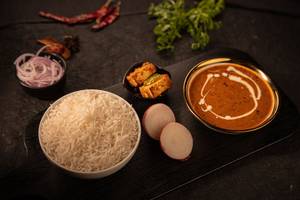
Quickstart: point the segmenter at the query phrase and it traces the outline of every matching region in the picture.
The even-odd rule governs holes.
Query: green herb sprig
[[[185,4],[184,0],[164,0],[157,5],[151,4],[148,11],[148,15],[151,17],[156,18],[157,23],[153,31],[156,36],[157,50],[159,51],[163,51],[167,50],[172,51],[174,50],[174,42],[177,38],[181,38],[181,34],[185,31],[189,33],[193,39],[191,46],[192,50],[201,49],[205,48],[209,42],[210,38],[208,32],[212,30],[220,28],[222,22],[214,21],[214,19],[217,15],[221,13],[225,6],[224,0],[203,0],[199,2],[196,6],[187,10],[185,8]]]
[[[157,24],[153,31],[156,36],[157,48],[158,51],[169,50],[173,50],[174,48],[173,44],[176,38],[181,38],[181,33],[187,23],[186,18],[186,13],[184,9],[184,0],[166,0],[161,3],[157,5],[151,4],[149,10],[149,16],[157,18]]]

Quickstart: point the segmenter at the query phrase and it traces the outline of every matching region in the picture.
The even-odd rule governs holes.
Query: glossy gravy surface
[[[189,94],[189,100],[192,108],[202,120],[211,125],[223,129],[241,131],[251,129],[258,127],[266,121],[271,115],[275,105],[275,95],[269,84],[264,80],[260,76],[258,73],[241,65],[230,63],[221,63],[204,67],[198,70],[192,77],[188,88]]]

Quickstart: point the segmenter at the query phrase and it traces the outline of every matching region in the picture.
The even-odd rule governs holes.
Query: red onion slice
[[[35,88],[47,87],[59,81],[62,77],[64,73],[64,70],[62,66],[58,61],[50,59],[50,57],[43,57],[38,55],[48,46],[45,46],[39,50],[38,51],[36,55],[28,53],[23,54],[16,59],[14,63],[16,66],[17,73],[17,77],[23,82],[23,85]]]

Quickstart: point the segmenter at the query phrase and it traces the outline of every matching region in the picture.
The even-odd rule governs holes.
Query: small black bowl
[[[58,62],[63,68],[64,72],[63,71],[63,76],[56,82],[48,86],[42,87],[32,87],[28,85],[21,80],[20,80],[18,76],[17,77],[19,81],[20,85],[21,85],[25,92],[32,96],[42,99],[54,99],[58,97],[63,95],[63,89],[65,84],[66,78],[66,73],[67,67],[66,63],[64,59],[58,55],[53,53],[51,53],[43,52],[38,55],[44,57],[48,57],[52,60],[54,60]]]
[[[146,98],[145,98],[140,94],[139,87],[135,87],[131,86],[127,79],[126,80],[127,75],[128,75],[132,72],[137,68],[141,66],[144,63],[149,61],[143,61],[145,62],[139,62],[134,64],[128,69],[123,78],[122,84],[123,82],[123,87],[125,87],[129,92],[129,93],[138,98],[146,100],[155,100],[161,98],[166,95],[166,94],[168,90],[167,90],[164,92],[158,97],[154,99]],[[157,69],[156,73],[161,74],[168,74],[171,80],[171,74],[169,72],[154,64]]]

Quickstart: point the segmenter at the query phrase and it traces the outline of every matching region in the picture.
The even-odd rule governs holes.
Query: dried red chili
[[[47,38],[39,39],[38,42],[46,46],[47,46],[46,50],[52,53],[55,53],[60,55],[65,59],[69,59],[71,55],[71,54],[70,50],[63,45],[63,44],[56,40],[52,38],[48,37]]]
[[[65,60],[69,59],[72,53],[75,53],[79,51],[79,40],[78,36],[69,35],[65,35],[67,36],[64,36],[64,40],[65,41],[61,42],[51,37],[47,37],[42,39],[37,40],[37,42],[41,44],[46,46],[46,50],[51,53],[55,53],[62,56]]]
[[[109,13],[111,12],[112,8],[110,6],[112,0],[107,0],[105,4],[99,8],[96,12],[97,13],[96,22],[99,20],[100,20]]]
[[[113,0],[107,0],[105,4],[100,7],[99,9],[94,12],[90,13],[82,14],[72,17],[66,17],[61,15],[57,15],[52,13],[41,11],[39,13],[40,16],[44,17],[70,25],[74,24],[83,23],[89,22],[94,19],[101,18],[106,15],[111,11],[110,7],[109,7],[112,1]]]
[[[107,15],[100,18],[97,18],[96,23],[96,24],[92,26],[92,30],[99,30],[113,23],[120,15],[120,6],[121,2],[119,0],[117,4],[114,8],[113,7]]]
[[[40,11],[39,14],[40,16],[44,17],[57,21],[67,24],[72,25],[72,24],[83,23],[89,22],[93,19],[97,18],[97,16],[96,12],[92,13],[83,14],[72,17],[67,17],[50,13],[48,12]]]

